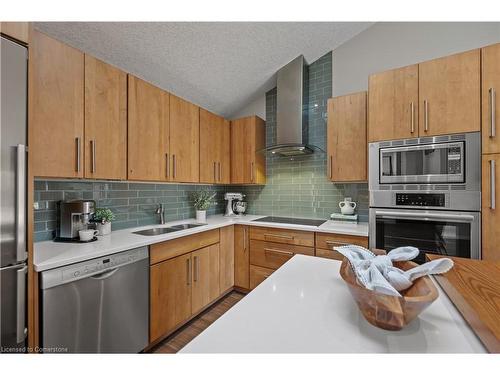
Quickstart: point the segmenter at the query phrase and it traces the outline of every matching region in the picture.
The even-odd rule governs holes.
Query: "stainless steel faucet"
[[[160,219],[160,224],[165,224],[164,213],[164,207],[162,203],[161,202],[158,206],[158,208],[156,210],[156,214],[159,215]]]

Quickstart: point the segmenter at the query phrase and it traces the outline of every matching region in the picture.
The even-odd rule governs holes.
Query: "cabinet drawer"
[[[347,235],[340,234],[336,234],[316,233],[316,249],[323,249],[333,251],[333,246],[341,246],[350,244],[362,246],[366,248],[368,247],[368,237]]]
[[[253,289],[261,283],[274,272],[274,270],[262,267],[251,265],[250,268],[250,287],[251,291]]]
[[[282,229],[259,227],[250,227],[250,240],[257,240],[288,244],[304,246],[314,247],[314,232],[298,231]]]
[[[331,259],[342,261],[343,260],[343,256],[339,253],[336,251],[317,248],[316,251],[316,255],[317,257],[321,257]]]
[[[295,254],[314,255],[314,250],[313,248],[294,245],[255,240],[250,240],[250,264],[273,269],[277,269],[287,261]]]
[[[219,242],[219,229],[212,230],[183,237],[155,244],[150,246],[150,265],[199,249]]]

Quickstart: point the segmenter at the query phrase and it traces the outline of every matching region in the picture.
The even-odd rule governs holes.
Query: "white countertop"
[[[238,217],[225,217],[221,215],[214,215],[207,218],[207,225],[166,234],[153,236],[145,236],[131,233],[140,230],[161,226],[153,225],[114,231],[108,236],[98,236],[98,241],[83,244],[79,243],[67,243],[50,241],[34,242],[34,269],[38,272],[74,263],[112,254],[131,249],[181,237],[205,231],[235,224],[239,224],[308,231],[364,236],[368,236],[368,223],[344,223],[334,222],[330,220],[318,227],[314,226],[274,223],[251,221],[265,216],[249,215]],[[165,223],[164,227],[185,223],[195,223],[194,219]]]
[[[341,262],[334,260],[301,255],[296,255],[181,350],[182,353],[342,353],[391,353],[395,352],[414,353],[485,353],[485,349],[443,291],[437,286],[440,294],[437,300],[401,331],[386,331],[371,325],[363,318],[339,273]]]

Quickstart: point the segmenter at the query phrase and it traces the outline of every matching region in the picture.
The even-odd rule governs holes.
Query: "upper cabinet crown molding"
[[[77,50],[34,30],[29,48],[29,100],[30,104],[29,119],[29,145],[31,150],[33,175],[37,177],[84,177],[84,153],[83,149],[84,123],[84,54]]]
[[[336,182],[358,182],[367,180],[367,123],[366,119],[367,115],[367,93],[365,91],[357,93],[328,99],[327,145],[328,163],[328,176],[331,181]]]
[[[500,62],[500,43],[489,46],[482,49],[482,93],[481,97],[482,103],[482,150],[483,154],[496,153],[500,153]]]
[[[127,175],[127,77],[126,73],[89,55],[85,55],[85,178],[92,178],[125,180]]]
[[[369,117],[368,121],[369,125],[368,138],[369,142],[374,142],[389,139],[400,139],[418,137],[418,64],[371,75],[369,79]]]

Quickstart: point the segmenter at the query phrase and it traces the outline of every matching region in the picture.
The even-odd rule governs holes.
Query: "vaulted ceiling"
[[[372,23],[348,22],[310,23],[299,22],[273,23],[248,22],[238,23],[216,22],[205,23],[197,22],[53,22],[37,22],[35,28],[54,37],[207,109],[229,118],[247,104],[274,86],[276,71],[297,56],[303,54],[308,62],[312,62],[345,42],[371,25]]]

